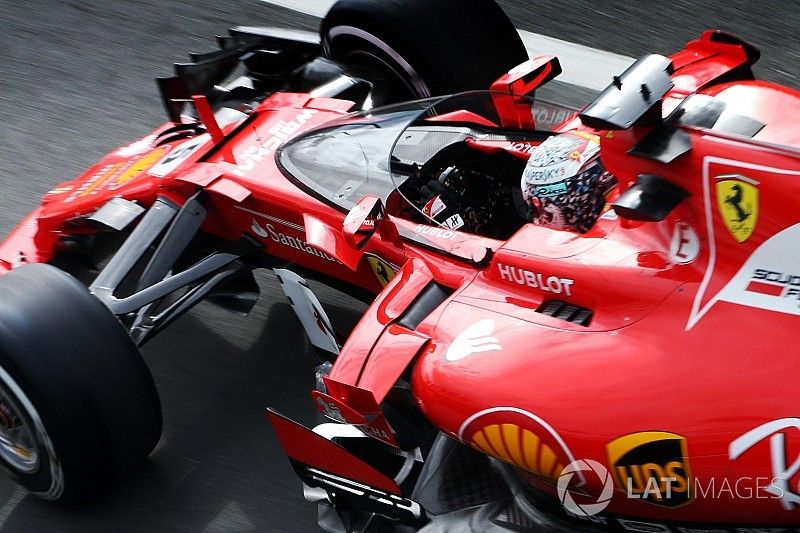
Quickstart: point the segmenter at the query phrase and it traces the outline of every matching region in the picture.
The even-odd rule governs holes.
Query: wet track
[[[165,422],[163,441],[147,465],[115,491],[89,506],[66,510],[29,497],[9,480],[0,479],[0,527],[5,531],[314,531],[315,509],[303,501],[299,486],[262,415],[265,405],[274,405],[300,420],[313,417],[307,392],[313,385],[314,358],[289,307],[277,293],[273,276],[260,276],[264,296],[250,317],[237,317],[203,304],[145,347],[144,352],[161,393]],[[169,73],[172,62],[184,60],[187,53],[213,49],[213,36],[234,25],[276,25],[314,30],[318,19],[251,0],[197,1],[164,0],[110,1],[0,0],[0,234],[5,235],[54,183],[72,178],[111,148],[143,135],[165,119],[152,78]],[[794,2],[760,2],[756,8],[748,1],[667,2],[623,0],[608,6],[587,1],[542,1],[500,0],[517,27],[629,56],[672,51],[707,27],[719,27],[739,34],[760,46],[765,56],[757,73],[765,77],[798,86],[800,12]],[[320,293],[335,321],[345,325],[357,319],[358,306],[329,290]]]

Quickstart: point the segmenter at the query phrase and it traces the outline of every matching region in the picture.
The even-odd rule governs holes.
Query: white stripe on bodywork
[[[291,222],[254,210],[242,207],[238,205],[234,205],[235,208],[241,210],[268,220],[285,226],[296,230],[302,232],[306,231],[305,230],[304,226]]]

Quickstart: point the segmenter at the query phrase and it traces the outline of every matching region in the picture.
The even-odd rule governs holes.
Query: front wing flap
[[[419,504],[403,496],[400,487],[386,475],[354,455],[350,451],[271,409],[267,409],[267,416],[296,473],[306,486],[323,489],[328,493],[334,507],[346,502],[367,513],[374,513],[408,524],[421,524],[427,521],[424,510]]]

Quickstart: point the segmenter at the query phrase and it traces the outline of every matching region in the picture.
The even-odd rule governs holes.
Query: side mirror
[[[510,70],[491,85],[494,103],[501,121],[501,125],[508,128],[523,129],[535,129],[531,108],[531,100],[534,96],[535,90],[558,76],[562,71],[560,63],[555,56],[547,55],[542,55],[526,61]]]
[[[366,244],[378,229],[384,219],[385,211],[383,204],[380,198],[373,196],[365,196],[350,210],[343,222],[343,233],[348,243],[360,250],[363,249]]]
[[[562,68],[558,59],[551,55],[541,55],[528,60],[515,67],[495,81],[491,86],[492,91],[506,92],[516,95],[533,97],[535,90],[561,74]]]

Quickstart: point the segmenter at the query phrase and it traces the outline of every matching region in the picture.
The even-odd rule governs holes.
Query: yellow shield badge
[[[370,254],[366,254],[367,260],[372,270],[380,283],[384,287],[392,280],[396,273],[397,268],[377,256]]]
[[[741,175],[724,175],[717,177],[716,190],[718,207],[721,216],[729,232],[737,242],[743,243],[751,236],[757,224],[759,207],[759,195],[758,182]]]

